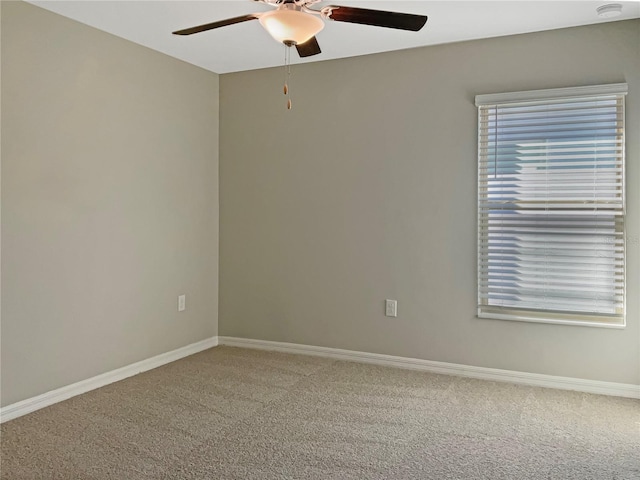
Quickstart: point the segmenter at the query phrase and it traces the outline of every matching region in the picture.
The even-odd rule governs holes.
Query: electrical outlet
[[[185,310],[186,308],[186,295],[184,294],[178,296],[178,311],[181,312]]]
[[[397,317],[397,301],[395,300],[386,299],[385,302],[385,315],[389,317]]]

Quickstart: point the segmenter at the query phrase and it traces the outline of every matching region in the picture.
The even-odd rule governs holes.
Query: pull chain
[[[287,95],[287,109],[291,111],[292,105],[289,93],[289,86],[291,74],[291,70],[290,55],[291,45],[285,45],[285,59],[284,64],[285,70],[284,72],[285,74],[283,92],[286,97]]]

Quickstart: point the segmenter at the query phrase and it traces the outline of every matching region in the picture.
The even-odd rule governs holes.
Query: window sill
[[[494,313],[484,313],[478,312],[477,317],[481,319],[502,320],[515,321],[533,323],[539,323],[565,325],[583,327],[609,328],[616,329],[626,329],[626,323],[613,323],[590,321],[568,320],[549,318],[544,318],[532,317],[525,315],[518,315]]]

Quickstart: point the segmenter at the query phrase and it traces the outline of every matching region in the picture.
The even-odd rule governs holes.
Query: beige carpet
[[[218,347],[5,423],[1,429],[1,479],[381,479],[640,480],[640,401],[634,400],[482,381],[317,358],[226,347]]]

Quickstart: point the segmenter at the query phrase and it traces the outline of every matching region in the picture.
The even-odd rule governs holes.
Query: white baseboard
[[[504,382],[606,395],[640,399],[640,385],[617,383],[488,368],[363,352],[324,347],[222,336],[212,337],[94,377],[0,408],[0,424],[75,396],[155,368],[219,345],[242,347],[318,356],[343,360],[424,371],[428,372]]]
[[[218,341],[222,345],[269,350],[290,353],[310,355],[364,363],[418,370],[434,373],[461,376],[479,379],[514,383],[518,384],[584,392],[589,393],[623,397],[640,399],[640,385],[617,383],[514,371],[441,362],[371,353],[323,347],[243,338],[219,336]]]
[[[161,366],[218,345],[218,337],[211,337],[204,340],[122,367],[73,384],[69,385],[0,408],[0,423],[5,422],[70,398],[135,375]]]

